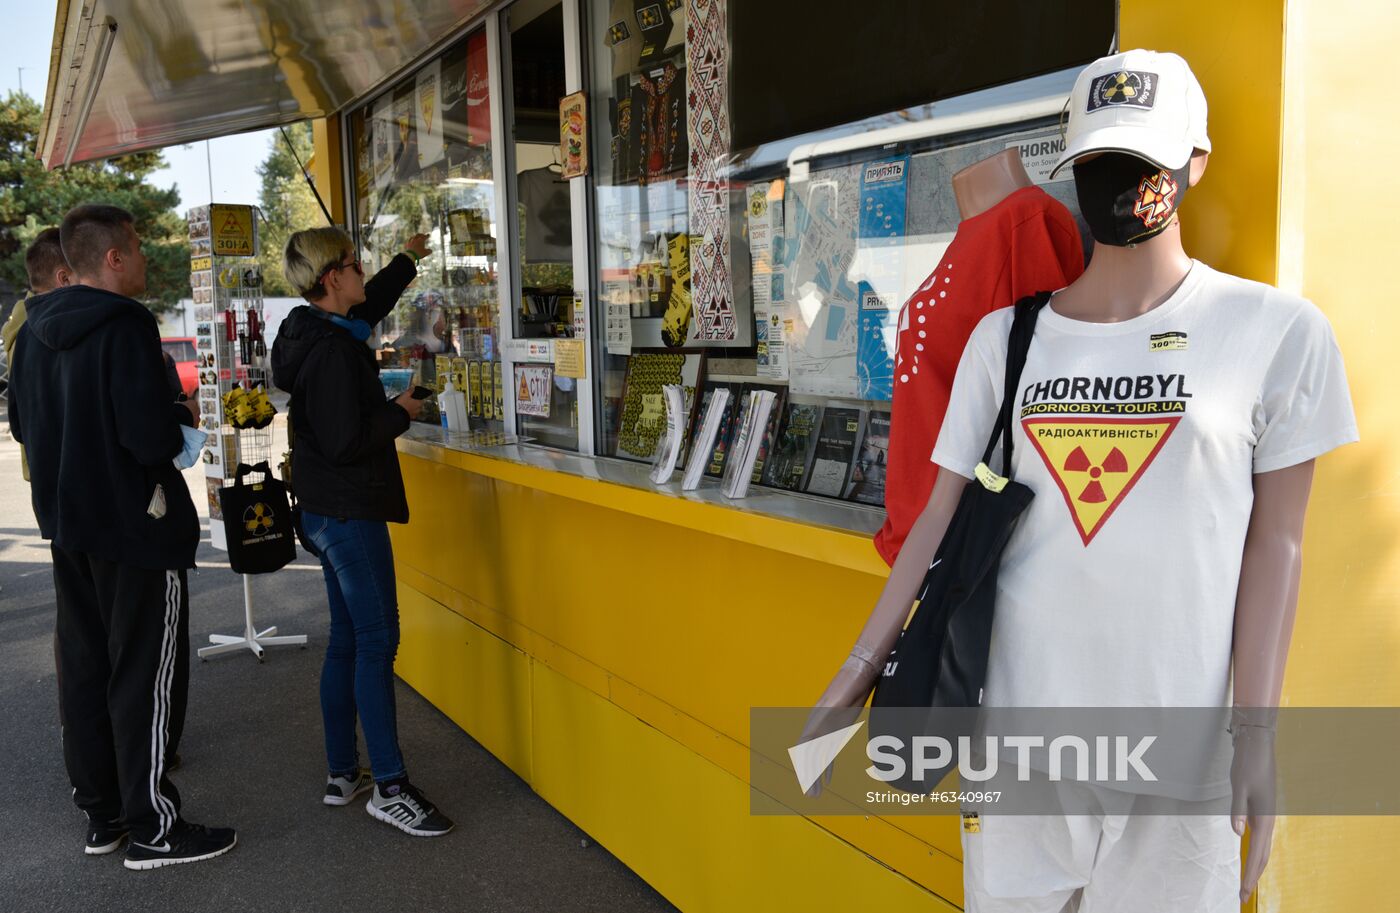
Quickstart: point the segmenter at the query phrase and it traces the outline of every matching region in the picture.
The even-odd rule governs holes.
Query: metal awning
[[[375,86],[491,5],[492,0],[59,0],[38,154],[48,168],[329,115]]]

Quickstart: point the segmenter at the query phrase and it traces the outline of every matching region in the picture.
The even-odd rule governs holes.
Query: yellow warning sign
[[[255,257],[255,233],[253,208],[248,206],[217,204],[211,207],[210,222],[212,241],[212,252],[213,256],[238,257]]]
[[[1163,418],[1108,421],[1086,418],[1047,417],[1023,420],[1026,432],[1062,492],[1083,542],[1087,546],[1153,461],[1180,420],[1181,416]]]

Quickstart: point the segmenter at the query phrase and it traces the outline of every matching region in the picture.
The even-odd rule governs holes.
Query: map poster
[[[782,285],[782,308],[787,320],[786,352],[792,393],[850,397],[857,396],[858,287],[853,277],[859,227],[861,166],[854,165],[813,173],[807,181],[790,182],[785,206]]]
[[[859,398],[886,402],[892,399],[897,314],[903,281],[909,158],[905,156],[865,164],[862,173],[857,269],[860,299],[857,380]]]

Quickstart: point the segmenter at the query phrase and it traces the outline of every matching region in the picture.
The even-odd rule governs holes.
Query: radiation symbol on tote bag
[[[232,485],[219,489],[219,495],[231,568],[237,573],[248,574],[270,573],[283,567],[297,556],[291,510],[285,485],[273,475],[267,461],[253,465],[239,463]],[[262,473],[265,480],[250,484],[245,477],[251,473]]]

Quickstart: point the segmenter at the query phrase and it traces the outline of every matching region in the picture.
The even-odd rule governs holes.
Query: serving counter
[[[532,788],[687,913],[760,909],[847,909],[952,910],[962,905],[960,849],[955,817],[750,816],[748,731],[751,706],[809,706],[838,667],[873,604],[887,571],[869,541],[884,515],[858,506],[753,490],[747,499],[729,503],[710,480],[694,493],[650,483],[646,465],[574,456],[521,444],[480,447],[467,437],[418,425],[398,443],[412,520],[407,526],[392,526],[402,624],[398,674],[530,784]]]

